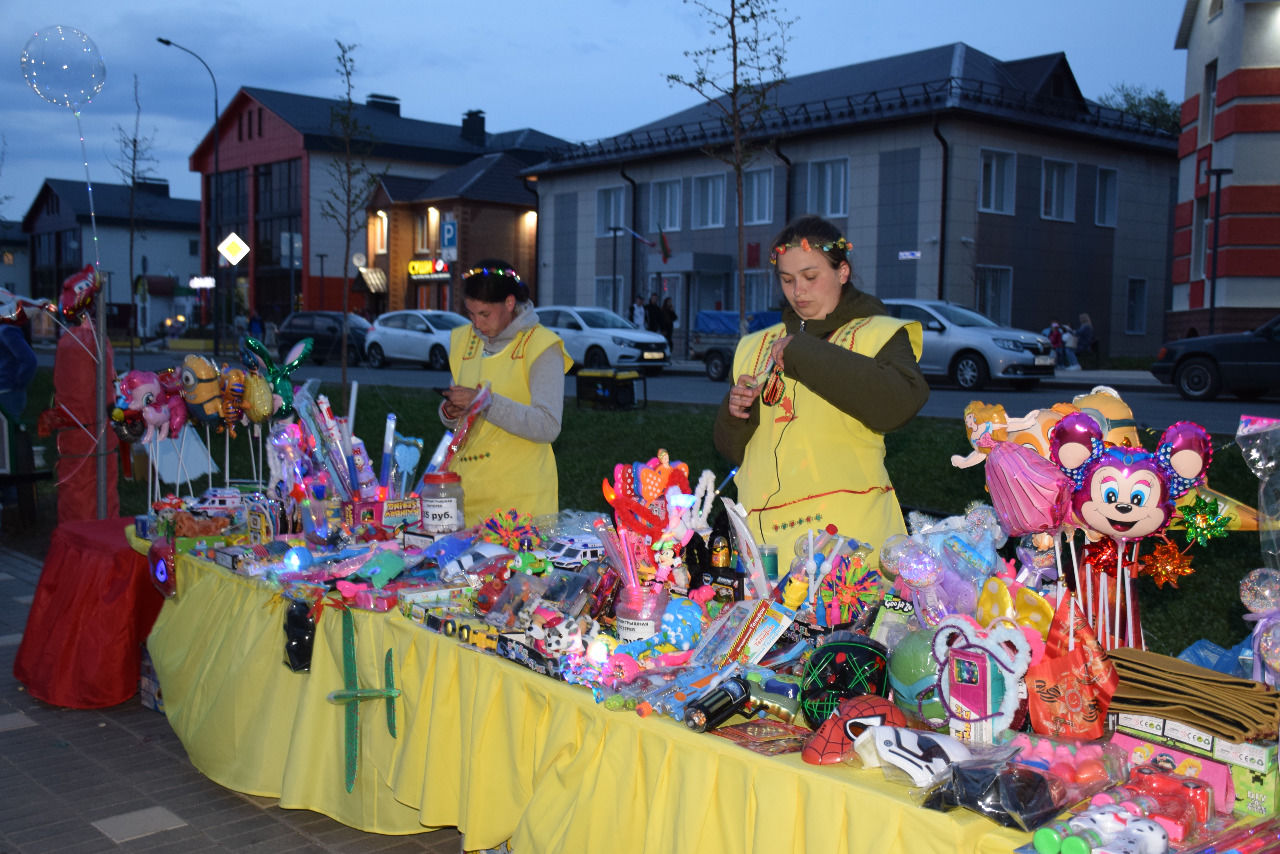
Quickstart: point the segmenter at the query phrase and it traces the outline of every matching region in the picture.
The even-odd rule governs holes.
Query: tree
[[[1176,135],[1181,132],[1180,106],[1170,101],[1163,89],[1158,88],[1149,91],[1145,86],[1133,86],[1123,83],[1113,84],[1110,92],[1098,99],[1100,104],[1131,114],[1160,129]]]
[[[135,125],[131,135],[118,123],[115,128],[119,152],[117,159],[112,160],[112,165],[121,176],[129,188],[129,283],[131,307],[130,370],[134,368],[134,340],[138,334],[137,320],[138,314],[134,261],[136,226],[136,198],[138,181],[153,176],[153,171],[150,165],[159,162],[152,154],[153,138],[140,136],[140,119],[141,111],[137,76],[135,73],[133,83],[135,106]]]
[[[321,201],[321,215],[336,225],[344,236],[341,350],[343,399],[343,410],[346,408],[347,383],[349,298],[351,286],[350,268],[351,246],[354,239],[364,228],[367,202],[379,177],[371,170],[363,158],[373,151],[373,140],[370,128],[362,123],[356,113],[357,107],[352,97],[355,62],[353,53],[357,46],[335,40],[339,50],[336,69],[342,81],[343,93],[331,111],[331,127],[337,156],[327,164],[333,182],[328,194]]]
[[[770,94],[785,82],[783,66],[788,38],[787,31],[794,19],[783,19],[774,0],[721,0],[717,7],[708,0],[682,0],[698,9],[710,26],[711,46],[683,53],[694,65],[693,75],[667,74],[668,85],[681,85],[697,93],[718,111],[731,136],[730,144],[707,149],[707,153],[730,166],[733,170],[736,196],[737,262],[737,287],[740,334],[747,333],[745,270],[746,262],[744,196],[744,172],[767,143],[756,141],[770,107]]]

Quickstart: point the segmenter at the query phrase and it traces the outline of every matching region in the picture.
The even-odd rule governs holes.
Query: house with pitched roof
[[[109,330],[122,334],[128,332],[136,309],[139,320],[137,331],[144,336],[153,333],[155,324],[177,307],[190,308],[197,300],[185,287],[191,278],[200,274],[199,201],[170,197],[167,180],[139,180],[134,186],[46,178],[20,224],[30,246],[30,292],[33,297],[57,301],[63,280],[89,263],[97,264],[103,284],[100,298],[106,301]],[[130,228],[133,232],[133,258],[130,262]],[[188,297],[182,303],[175,302],[180,290]]]
[[[1167,338],[1255,329],[1280,309],[1280,148],[1280,3],[1233,0],[1186,0],[1174,47],[1187,52],[1184,97],[1182,101],[1171,301],[1167,321]]]
[[[190,157],[190,168],[204,176],[201,244],[206,267],[212,262],[217,245],[233,231],[251,250],[227,277],[241,311],[252,304],[267,321],[279,321],[295,308],[377,312],[387,307],[385,285],[377,280],[378,246],[387,241],[386,225],[373,209],[368,222],[363,221],[366,199],[356,199],[362,226],[347,250],[343,230],[323,212],[341,193],[342,138],[334,119],[340,100],[243,86]],[[352,115],[360,131],[353,156],[372,175],[412,181],[433,181],[484,156],[507,152],[532,160],[542,158],[548,148],[564,141],[529,129],[488,134],[482,111],[469,111],[458,125],[404,118],[397,97],[373,94],[362,104],[355,104]],[[351,292],[342,293],[350,280]]]
[[[810,212],[836,222],[853,243],[852,262],[859,287],[881,297],[937,298],[971,307],[1002,323],[1034,329],[1090,312],[1105,354],[1150,356],[1160,343],[1169,282],[1177,142],[1170,134],[1084,97],[1062,52],[1004,62],[961,42],[925,50],[792,77],[774,90],[762,120],[745,130],[756,154],[744,173],[745,286],[739,298],[735,174],[721,158],[732,134],[718,106],[704,102],[612,137],[559,149],[528,171],[539,192],[539,274],[544,301],[604,305],[621,310],[635,295],[671,297],[683,321],[703,309],[767,309],[781,303],[768,258],[769,242],[790,218]],[[677,330],[675,352],[685,346],[685,330]]]

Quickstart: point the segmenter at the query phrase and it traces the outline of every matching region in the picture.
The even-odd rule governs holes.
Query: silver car
[[[433,370],[447,370],[451,329],[469,322],[464,316],[450,311],[409,309],[382,314],[375,321],[365,338],[365,356],[371,368],[380,368],[393,361],[409,361],[421,363]]]
[[[901,319],[919,321],[924,329],[921,368],[925,375],[948,377],[967,392],[984,388],[992,379],[1010,380],[1017,390],[1033,389],[1042,377],[1052,377],[1055,372],[1055,357],[1047,337],[1035,332],[1003,326],[972,310],[944,301],[889,298],[883,300],[890,314]]]

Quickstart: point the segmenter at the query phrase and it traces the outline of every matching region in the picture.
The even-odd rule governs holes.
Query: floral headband
[[[504,276],[512,279],[518,283],[523,282],[514,269],[510,268],[497,268],[475,267],[466,271],[463,275],[463,280],[478,275],[485,275]]]
[[[778,245],[771,250],[770,257],[770,263],[776,265],[778,257],[784,254],[791,248],[798,248],[805,252],[815,249],[825,253],[834,250],[843,250],[847,252],[853,246],[844,236],[840,236],[836,240],[823,243],[811,243],[808,238],[801,238],[800,242],[795,242]]]

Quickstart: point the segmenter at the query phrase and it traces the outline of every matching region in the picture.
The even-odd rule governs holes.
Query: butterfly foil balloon
[[[289,350],[283,364],[277,365],[269,350],[260,340],[247,335],[243,341],[242,357],[246,365],[266,378],[274,397],[280,401],[274,412],[275,417],[283,419],[294,415],[294,400],[291,376],[296,369],[308,358],[312,351],[314,344],[313,338],[302,339]]]

